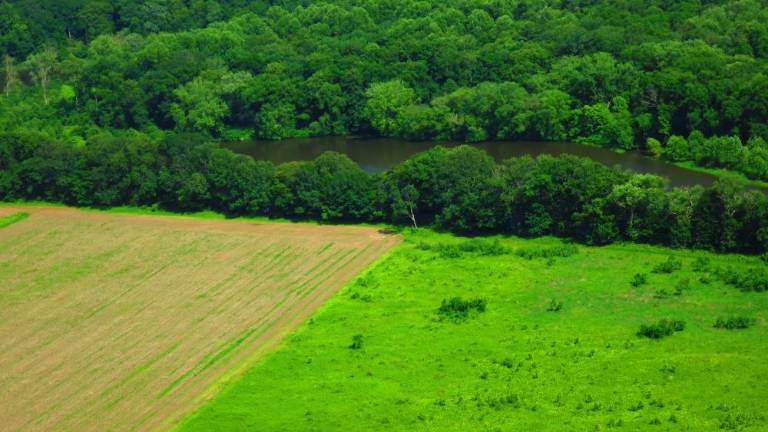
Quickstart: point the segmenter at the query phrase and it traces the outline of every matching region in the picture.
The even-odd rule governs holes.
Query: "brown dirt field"
[[[400,236],[384,235],[372,228],[225,221],[188,218],[123,215],[78,211],[70,208],[0,207],[0,215],[24,210],[32,216],[0,231],[0,429],[14,431],[125,431],[165,429],[198,406],[225,377],[232,376],[273,347],[356,274],[400,241]]]

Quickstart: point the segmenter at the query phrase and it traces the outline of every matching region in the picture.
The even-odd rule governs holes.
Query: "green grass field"
[[[740,270],[765,264],[755,257],[728,256],[636,245],[616,245],[600,248],[578,246],[578,253],[568,257],[526,259],[511,253],[488,256],[441,245],[467,243],[466,239],[425,231],[406,233],[406,241],[335,296],[278,350],[263,360],[178,427],[180,431],[241,430],[286,431],[414,431],[550,431],[639,430],[659,431],[768,430],[768,325],[768,293],[742,292],[715,279],[706,271],[694,271],[696,258],[710,258],[709,269],[730,266]],[[442,301],[456,296],[486,299],[486,312],[472,312],[465,318],[451,318],[437,313]],[[685,321],[685,330],[657,340],[636,336],[641,324],[652,324],[663,318]],[[557,239],[498,238],[511,252],[523,248],[534,252],[561,244]],[[742,330],[714,329],[715,320],[733,316],[756,319],[752,327]],[[651,270],[672,255],[682,260],[683,268],[666,275]],[[636,273],[646,273],[648,284],[633,288],[631,281]]]

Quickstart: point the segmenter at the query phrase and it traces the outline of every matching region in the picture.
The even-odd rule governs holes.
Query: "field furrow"
[[[65,208],[21,208],[31,216],[0,231],[0,425],[14,431],[49,431],[155,430],[165,428],[200,404],[223,377],[233,375],[275,345],[347,281],[399,241],[399,237],[379,233],[375,228],[337,227],[107,214]]]

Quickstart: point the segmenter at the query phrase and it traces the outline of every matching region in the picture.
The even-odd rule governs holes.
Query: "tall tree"
[[[45,104],[49,105],[48,91],[48,87],[53,70],[56,65],[58,55],[55,49],[48,47],[42,51],[29,56],[27,63],[33,78],[43,90],[43,99]]]
[[[4,77],[5,81],[4,86],[4,90],[6,97],[9,96],[10,92],[19,84],[18,70],[16,66],[15,59],[7,54],[3,59]]]

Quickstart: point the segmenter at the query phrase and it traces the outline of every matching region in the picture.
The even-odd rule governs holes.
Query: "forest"
[[[78,148],[106,135],[147,138],[157,143],[169,135],[197,133],[213,141],[354,134],[398,137],[414,140],[482,141],[491,139],[575,141],[622,151],[636,149],[668,161],[738,171],[753,179],[768,180],[768,4],[765,0],[713,1],[689,0],[419,0],[260,0],[3,0],[0,4],[0,54],[3,58],[0,128],[8,132],[35,132]]]
[[[557,235],[597,246],[623,240],[664,245],[750,253],[768,253],[768,198],[762,190],[746,190],[723,180],[710,187],[668,188],[663,177],[633,174],[571,155],[512,158],[499,164],[483,151],[466,145],[450,149],[440,146],[414,156],[389,171],[370,176],[346,156],[328,151],[313,161],[276,165],[233,153],[194,135],[174,135],[158,142],[142,137],[99,137],[80,148],[36,134],[4,134],[0,136],[0,201],[40,200],[78,206],[109,207],[128,205],[187,212],[213,210],[233,216],[262,216],[327,222],[383,222],[400,225],[426,225],[461,234],[501,233],[528,236]]]

